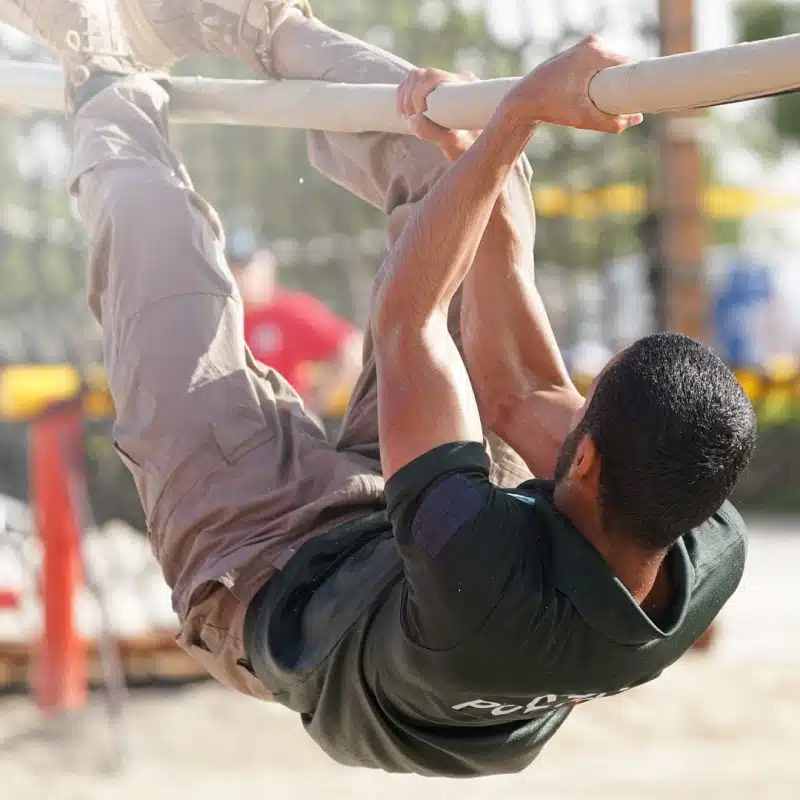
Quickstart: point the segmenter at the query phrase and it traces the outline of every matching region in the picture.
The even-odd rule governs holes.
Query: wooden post
[[[77,470],[82,470],[82,409],[80,400],[67,402],[47,411],[30,424],[30,478],[35,518],[43,550],[42,585],[44,627],[33,678],[37,702],[43,710],[53,713],[77,709],[85,705],[87,694],[87,664],[86,647],[76,628],[74,607],[76,594],[82,581],[79,518],[70,487]]]
[[[706,236],[706,223],[702,204],[704,180],[701,148],[698,140],[699,112],[685,112],[666,116],[661,127],[660,232],[659,240],[660,262],[663,273],[658,283],[664,293],[658,304],[666,327],[705,342],[709,339],[709,301],[704,271]],[[660,0],[662,56],[694,50],[694,0]]]

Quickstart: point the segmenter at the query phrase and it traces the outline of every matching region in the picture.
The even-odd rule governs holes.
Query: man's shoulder
[[[557,509],[554,498],[555,484],[553,480],[533,479],[521,484],[515,489],[506,489],[501,491],[506,495],[536,511],[534,518],[537,535],[542,538],[562,536],[564,529],[568,529],[566,535],[571,538],[583,538],[569,521]]]
[[[421,455],[396,472],[386,483],[385,493],[390,516],[396,524],[409,526],[413,519],[420,504],[438,483],[455,475],[478,475],[481,482],[488,482],[490,462],[482,444],[474,441],[450,442],[436,447]]]
[[[535,478],[521,484],[515,489],[504,490],[507,493],[532,505],[539,503],[543,503],[552,507],[555,488],[555,481]]]

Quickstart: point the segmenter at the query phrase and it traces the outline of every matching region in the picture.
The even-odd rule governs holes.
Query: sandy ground
[[[742,800],[797,800],[800,796],[800,602],[798,595],[800,520],[756,521],[746,582],[723,616],[718,645],[709,656],[689,656],[657,682],[623,696],[596,701],[578,709],[532,769],[518,776],[460,782],[392,776],[337,767],[314,747],[293,715],[280,708],[242,698],[208,683],[178,690],[142,691],[132,694],[127,711],[127,757],[122,770],[110,766],[113,738],[98,698],[84,716],[44,724],[26,697],[0,698],[0,797],[16,800],[160,800],[177,796],[197,800],[251,798],[364,798],[432,800],[469,800],[494,796],[543,800],[657,800],[679,798]]]

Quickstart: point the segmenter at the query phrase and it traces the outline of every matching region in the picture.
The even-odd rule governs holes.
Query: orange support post
[[[30,479],[36,522],[43,548],[42,584],[44,629],[33,680],[37,702],[42,709],[51,713],[76,709],[85,705],[87,694],[87,663],[86,646],[76,630],[74,607],[75,594],[82,581],[80,550],[80,518],[72,497],[71,486],[82,467],[83,457],[81,404],[79,400],[65,403],[48,411],[30,424]]]

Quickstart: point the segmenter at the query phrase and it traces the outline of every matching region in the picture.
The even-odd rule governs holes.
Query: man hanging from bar
[[[514,88],[478,139],[436,128],[421,117],[429,92],[450,76],[423,70],[332,30],[287,2],[123,0],[124,24],[111,0],[20,0],[15,9],[62,55],[75,142],[71,184],[90,237],[89,302],[103,326],[106,364],[117,411],[115,444],[137,483],[152,540],[181,620],[180,644],[222,682],[252,696],[275,699],[298,712],[313,739],[340,763],[428,775],[471,776],[517,771],[530,763],[578,703],[624,691],[655,678],[700,636],[739,583],[744,561],[744,525],[727,498],[750,455],[755,434],[752,409],[729,370],[705,348],[681,336],[659,335],[638,342],[609,363],[584,401],[570,382],[533,281],[533,212],[523,151],[538,126],[546,122],[619,133],[642,118],[602,115],[588,99],[588,83],[599,70],[621,62],[592,37],[535,70]],[[311,134],[312,161],[326,174],[387,212],[393,246],[378,277],[362,375],[337,443],[328,442],[281,375],[254,361],[244,343],[241,301],[224,257],[224,237],[215,211],[196,191],[168,139],[169,79],[139,72],[199,49],[234,55],[284,77],[399,83],[398,103],[417,136]],[[496,431],[522,454],[521,458],[485,430]]]

